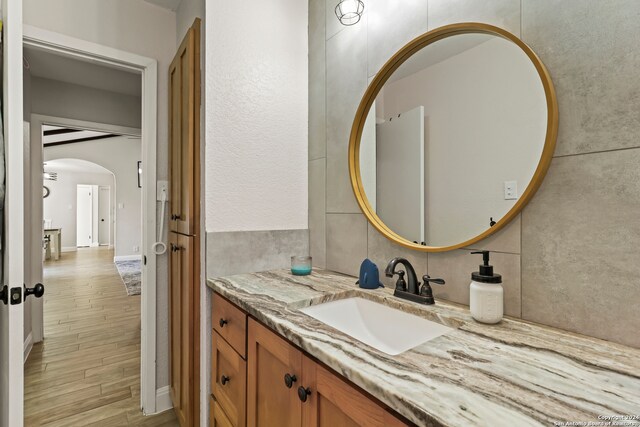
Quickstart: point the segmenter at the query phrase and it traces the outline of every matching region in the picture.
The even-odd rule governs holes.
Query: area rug
[[[124,284],[125,285],[128,296],[139,295],[141,294],[141,260],[128,260],[126,261],[115,261],[116,266]]]

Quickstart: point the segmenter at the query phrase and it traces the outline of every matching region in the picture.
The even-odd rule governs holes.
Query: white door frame
[[[5,176],[6,190],[5,199],[4,248],[4,283],[9,288],[22,288],[24,283],[24,206],[25,195],[24,188],[24,165],[25,157],[23,113],[22,27],[22,2],[18,0],[2,0],[3,42],[3,109],[5,160]],[[0,337],[0,426],[23,427],[23,407],[24,384],[23,365],[24,303],[3,305],[0,301],[0,326],[2,330]]]
[[[156,240],[156,161],[157,139],[157,93],[158,65],[155,59],[34,27],[29,25],[23,25],[23,37],[24,45],[74,58],[141,72],[142,76],[142,159],[143,163],[142,214],[142,253],[146,260],[142,267],[142,280],[145,285],[142,289],[141,302],[141,407],[145,414],[156,414],[156,257],[152,250],[152,245]]]

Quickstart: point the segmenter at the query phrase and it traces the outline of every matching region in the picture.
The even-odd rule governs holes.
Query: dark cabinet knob
[[[284,379],[286,387],[290,389],[297,380],[296,374],[292,375],[288,373],[286,375],[285,373]]]
[[[228,321],[222,318],[219,320],[219,324],[221,328],[225,326],[227,323],[228,325]]]
[[[223,386],[227,384],[230,380],[230,378],[228,376],[222,375],[220,381]]]
[[[28,297],[29,295],[33,295],[37,298],[39,298],[43,296],[45,291],[44,287],[41,283],[37,283],[33,288],[29,288],[25,287],[24,290],[24,298]]]
[[[171,216],[171,220],[179,220],[181,219],[181,215],[173,214]]]
[[[306,402],[308,397],[311,393],[311,389],[309,388],[305,388],[301,386],[298,389],[298,396],[299,398],[303,403]]]

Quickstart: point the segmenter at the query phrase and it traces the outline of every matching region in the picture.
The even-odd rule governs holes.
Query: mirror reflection
[[[540,77],[533,63],[522,49],[511,41],[495,35],[472,33],[455,35],[434,42],[413,55],[392,74],[376,97],[367,117],[360,143],[360,176],[369,204],[386,226],[405,239],[429,246],[450,246],[464,242],[481,234],[508,213],[531,182],[543,152],[547,127],[546,96]]]

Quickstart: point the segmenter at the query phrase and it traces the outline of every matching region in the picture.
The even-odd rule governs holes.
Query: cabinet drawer
[[[245,427],[246,401],[246,362],[232,348],[229,344],[216,333],[213,334],[212,357],[212,376],[211,381],[213,394],[217,402],[225,412],[234,427]]]
[[[228,301],[216,293],[213,294],[213,304],[212,321],[214,330],[228,342],[242,357],[246,359],[246,335],[247,317],[245,313]]]
[[[224,412],[216,401],[212,398],[210,398],[210,414],[209,421],[210,427],[234,427],[230,420],[226,416]]]

